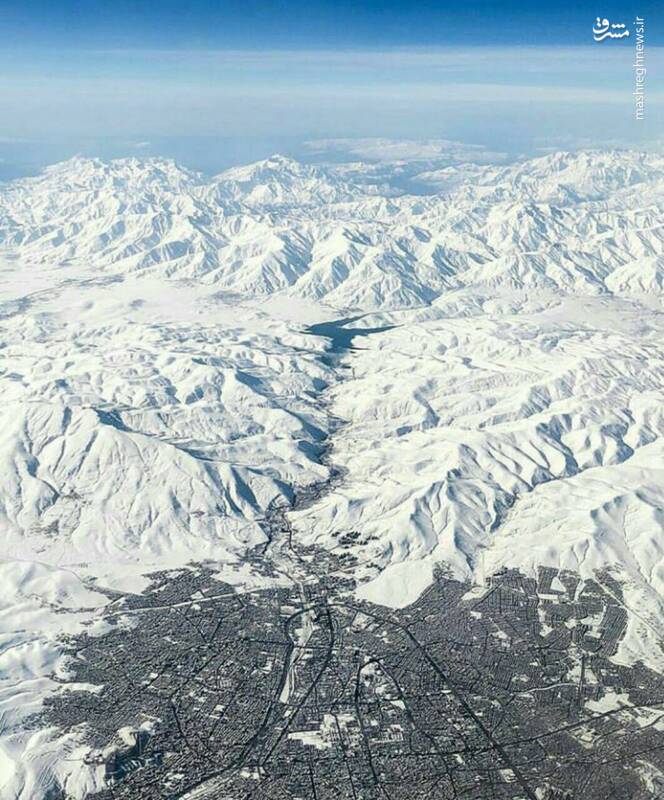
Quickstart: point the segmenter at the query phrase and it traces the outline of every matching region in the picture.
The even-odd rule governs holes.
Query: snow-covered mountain
[[[626,585],[625,594],[634,611],[632,636],[624,642],[624,659],[642,658],[664,664],[658,642],[663,631],[664,607],[664,323],[661,311],[616,298],[566,298],[545,308],[515,313],[488,308],[472,317],[449,314],[409,321],[364,343],[352,357],[353,379],[330,390],[335,414],[349,422],[334,438],[336,459],[350,478],[313,507],[294,516],[297,530],[306,541],[333,542],[336,531],[359,531],[357,550],[374,582],[367,584],[367,597],[389,603],[412,602],[431,577],[434,564],[446,563],[456,575],[480,582],[503,566],[515,565],[530,574],[541,564],[564,567],[589,577],[608,566]]]
[[[92,779],[75,754],[77,737],[27,729],[26,719],[66,676],[57,636],[93,625],[106,599],[89,583],[140,591],[146,571],[213,558],[232,582],[256,580],[243,556],[265,540],[265,510],[328,478],[332,464],[342,468],[343,480],[290,518],[299,539],[334,549],[339,532],[352,532],[365,597],[391,605],[405,604],[427,585],[436,563],[477,584],[505,565],[531,572],[540,564],[563,566],[589,577],[608,568],[623,585],[629,624],[617,658],[662,668],[664,553],[664,318],[662,314],[664,263],[664,157],[623,152],[560,153],[507,165],[450,164],[427,151],[408,168],[410,193],[403,192],[404,150],[398,163],[311,166],[278,156],[207,179],[164,159],[103,161],[78,158],[0,187],[0,532],[4,543],[0,704],[5,715],[0,742],[0,797],[46,798],[55,780],[75,797],[84,797]],[[381,329],[330,355],[330,340],[306,333],[306,325],[352,316],[345,329]]]
[[[664,160],[660,156],[614,152],[604,153],[558,154],[505,167],[466,165],[426,171],[419,176],[424,195],[399,195],[396,188],[361,179],[362,171],[354,170],[352,181],[344,168],[306,166],[282,157],[230,170],[208,181],[164,160],[102,162],[76,159],[48,170],[41,176],[12,183],[0,194],[0,243],[3,256],[27,263],[85,265],[122,275],[153,274],[161,278],[195,279],[216,285],[219,289],[260,296],[276,293],[325,302],[340,308],[373,309],[400,308],[428,303],[453,288],[542,289],[585,294],[659,292],[662,287],[662,241],[661,214],[664,191]]]

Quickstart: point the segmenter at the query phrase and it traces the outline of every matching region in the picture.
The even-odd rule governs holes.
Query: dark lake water
[[[345,327],[362,318],[363,315],[324,322],[305,327],[305,333],[312,335],[328,338],[331,343],[330,354],[339,354],[353,348],[353,341],[357,338],[393,329],[396,325],[389,325],[378,327],[369,327],[365,328],[357,327],[349,328]]]

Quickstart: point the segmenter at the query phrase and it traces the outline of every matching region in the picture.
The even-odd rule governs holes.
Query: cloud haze
[[[1,139],[67,142],[71,151],[85,149],[84,141],[123,140],[152,143],[152,151],[170,155],[168,143],[179,139],[208,137],[277,139],[282,136],[298,139],[368,137],[429,139],[442,138],[474,142],[499,151],[529,151],[555,143],[556,138],[602,145],[608,136],[625,146],[647,147],[661,137],[663,94],[650,80],[645,123],[633,119],[632,48],[570,47],[482,47],[272,50],[78,50],[6,51],[0,57],[0,87],[4,113],[0,122],[0,156],[8,158]],[[664,64],[662,48],[648,49],[648,72],[655,77]]]

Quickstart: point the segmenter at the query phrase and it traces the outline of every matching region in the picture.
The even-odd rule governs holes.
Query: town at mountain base
[[[32,716],[69,676],[61,635],[107,631],[105,591],[139,592],[150,583],[147,574],[205,561],[241,590],[267,584],[251,563],[270,539],[264,522],[275,507],[289,507],[303,491],[311,496],[289,514],[289,536],[300,546],[353,557],[358,598],[397,609],[417,601],[439,569],[482,592],[504,567],[534,578],[543,567],[561,570],[598,582],[609,595],[616,580],[627,621],[612,660],[663,672],[664,324],[662,315],[664,159],[653,154],[584,152],[497,165],[411,164],[408,194],[402,188],[403,164],[310,166],[280,156],[207,179],[165,160],[73,160],[0,187],[0,390],[0,522],[4,544],[0,699],[6,716],[0,746],[7,797],[46,798],[54,780],[76,798],[88,791],[77,731],[60,732],[33,725]],[[311,335],[309,325],[336,321],[338,329],[370,331],[337,348],[330,337]]]

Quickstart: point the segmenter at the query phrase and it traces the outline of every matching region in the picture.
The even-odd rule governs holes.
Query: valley
[[[657,798],[661,792],[664,611],[664,325],[662,312],[664,160],[653,154],[595,151],[553,154],[507,164],[404,163],[307,165],[279,156],[207,178],[164,159],[103,161],[78,158],[0,187],[0,530],[2,534],[0,795],[20,800],[175,797],[409,798],[423,796],[565,800],[591,797]]]

